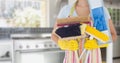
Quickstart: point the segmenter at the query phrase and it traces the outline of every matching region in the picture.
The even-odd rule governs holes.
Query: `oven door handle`
[[[14,52],[26,53],[56,53],[61,52],[65,52],[65,51],[58,49],[56,50],[47,49],[43,50],[17,50]]]

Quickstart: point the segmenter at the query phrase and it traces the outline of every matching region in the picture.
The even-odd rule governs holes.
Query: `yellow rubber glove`
[[[78,50],[78,41],[76,40],[58,40],[58,43],[59,47],[63,50],[69,50],[73,51]]]
[[[104,44],[100,45],[97,44],[97,40],[95,39],[91,39],[91,40],[88,38],[86,38],[86,41],[84,45],[85,49],[91,50],[94,49],[99,48],[103,48],[108,46],[108,44]]]

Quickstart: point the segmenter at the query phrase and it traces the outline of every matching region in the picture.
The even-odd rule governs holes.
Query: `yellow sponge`
[[[86,43],[85,41],[84,47],[89,50],[95,49],[98,48],[103,48],[108,46],[108,44],[104,44],[100,45],[97,44],[97,40],[95,39],[91,39],[91,40],[87,38],[86,39]]]
[[[85,41],[84,47],[89,50],[99,48],[98,44],[97,46],[97,41],[94,39],[88,40],[90,39],[86,38],[86,43]]]
[[[61,49],[64,50],[69,50],[73,51],[78,50],[78,41],[76,40],[71,39],[73,40],[58,40],[58,44]]]
[[[102,41],[103,42],[107,42],[109,39],[109,37],[105,34],[99,31],[93,27],[92,27],[88,25],[86,27],[86,33],[92,36],[97,39]]]

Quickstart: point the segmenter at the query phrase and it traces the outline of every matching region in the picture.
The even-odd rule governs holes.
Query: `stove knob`
[[[54,47],[57,47],[57,44],[54,44]]]
[[[40,46],[38,45],[34,46],[37,48]]]
[[[22,49],[24,47],[20,45],[19,48]]]
[[[28,46],[27,44],[26,48],[30,48],[29,44]]]
[[[52,44],[49,44],[49,47],[52,47]]]
[[[44,44],[44,47],[47,47],[47,44]]]

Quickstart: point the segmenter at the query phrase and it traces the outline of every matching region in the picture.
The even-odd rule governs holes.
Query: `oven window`
[[[16,62],[14,63],[63,63],[64,56],[64,52],[58,52],[50,51],[52,52],[48,51],[46,52],[35,52],[21,53],[17,53],[15,57],[16,57],[15,60]]]
[[[43,54],[37,53],[23,53],[19,56],[21,56],[20,61],[20,63],[45,63],[44,60],[45,62],[44,55]],[[18,63],[18,62],[17,61],[17,63]]]

